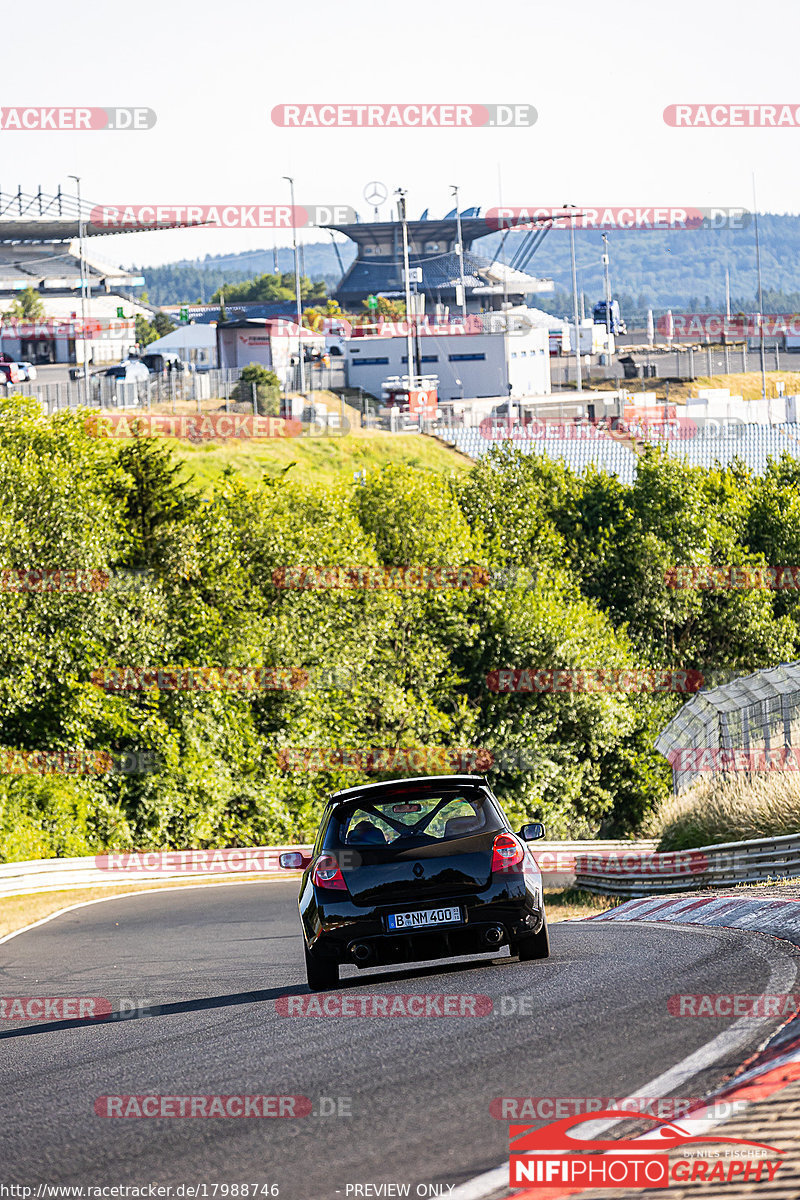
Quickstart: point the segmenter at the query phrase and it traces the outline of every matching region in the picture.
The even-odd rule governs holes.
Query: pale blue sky
[[[82,174],[84,196],[97,202],[279,204],[288,201],[283,174],[295,174],[297,202],[349,204],[368,216],[362,190],[369,179],[408,188],[410,215],[443,215],[451,207],[449,184],[459,183],[462,206],[494,207],[501,197],[506,205],[751,205],[751,171],[757,172],[760,209],[798,212],[800,129],[670,129],[662,119],[664,106],[679,102],[800,103],[797,63],[800,11],[796,0],[774,0],[764,13],[751,3],[702,0],[665,9],[640,3],[575,0],[565,6],[539,0],[502,6],[467,0],[447,5],[336,4],[310,0],[283,5],[255,0],[197,0],[124,10],[93,0],[69,10],[61,0],[40,0],[30,12],[18,6],[5,14],[5,28],[16,51],[5,56],[2,105],[145,105],[157,111],[158,123],[150,132],[3,132],[2,189],[68,186],[68,174]],[[540,115],[532,130],[287,130],[273,127],[269,114],[276,103],[321,102],[530,103]],[[272,245],[270,231],[191,231],[105,238],[94,246],[106,260],[145,264]]]

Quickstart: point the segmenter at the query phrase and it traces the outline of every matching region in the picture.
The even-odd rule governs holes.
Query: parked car
[[[515,833],[484,777],[468,775],[402,779],[353,787],[330,795],[311,855],[286,851],[278,857],[282,869],[303,869],[299,899],[308,985],[314,991],[336,987],[342,963],[361,968],[492,952],[505,945],[522,961],[548,958],[549,943],[540,870],[525,843],[545,836],[541,822],[526,823]]]
[[[140,359],[127,359],[106,369],[103,373],[107,378],[115,378],[125,382],[150,381],[150,372],[147,367]]]
[[[29,382],[35,381],[38,377],[38,373],[35,365],[27,361],[21,361],[16,364],[20,372],[20,377],[22,381]]]
[[[171,372],[182,373],[192,370],[191,364],[183,362],[175,352],[166,351],[142,355],[140,360],[152,374],[167,374]]]
[[[14,362],[10,362],[0,361],[0,382],[7,384],[16,384],[22,381],[18,365]]]

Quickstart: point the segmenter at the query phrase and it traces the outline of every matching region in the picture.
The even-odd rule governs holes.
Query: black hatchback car
[[[291,851],[279,856],[282,868],[304,868],[299,897],[308,983],[311,990],[326,990],[338,985],[340,964],[349,963],[361,968],[489,952],[506,944],[522,961],[549,957],[549,943],[540,872],[525,843],[545,836],[541,823],[528,823],[515,833],[483,776],[460,775],[413,778],[358,786],[330,795],[311,856]]]

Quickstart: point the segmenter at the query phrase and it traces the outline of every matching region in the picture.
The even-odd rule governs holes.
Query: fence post
[[[252,398],[253,416],[258,416],[257,385],[254,379],[251,383],[252,394]]]

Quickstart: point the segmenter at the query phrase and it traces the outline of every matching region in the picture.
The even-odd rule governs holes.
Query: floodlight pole
[[[400,197],[398,201],[398,214],[400,218],[402,230],[406,313],[407,337],[407,361],[409,384],[409,391],[413,390],[414,382],[412,370],[413,341],[411,319],[411,304],[409,252],[406,203],[405,198],[406,194],[405,189],[398,188],[395,193]]]
[[[580,346],[580,329],[578,303],[577,278],[574,229],[574,215],[570,215],[570,243],[573,298],[573,316],[576,340],[576,389],[578,393],[582,393],[582,380]],[[574,207],[566,204],[565,207]]]
[[[765,354],[763,320],[763,299],[759,233],[758,224],[758,213],[757,209],[755,172],[752,176],[755,242],[758,289],[758,318],[760,349],[760,359],[762,383],[762,400],[767,400],[766,389]],[[770,425],[771,423],[771,412],[767,412]]]
[[[81,178],[76,175],[68,175],[76,181],[76,190],[79,213],[79,245],[81,292],[81,308],[83,359],[84,403],[88,406],[89,398],[87,344],[86,306],[87,300],[87,287],[84,250],[84,225],[81,198]]]
[[[292,213],[293,246],[295,283],[296,317],[298,329],[299,365],[299,389],[301,394],[305,394],[305,378],[304,355],[302,327],[302,307],[298,252],[296,226],[294,187],[294,181],[293,177],[284,176],[284,180],[288,181],[290,186],[290,200]]]
[[[456,220],[458,244],[459,276],[461,292],[461,306],[460,304],[462,318],[466,319],[466,301],[464,267],[463,246],[461,220],[459,206],[459,189],[457,185],[451,185],[451,194],[455,196],[456,214]]]

